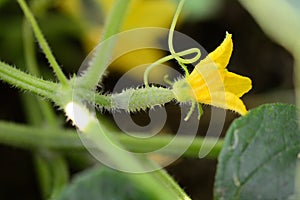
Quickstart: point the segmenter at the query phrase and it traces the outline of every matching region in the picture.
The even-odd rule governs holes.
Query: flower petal
[[[226,109],[232,110],[239,113],[239,114],[244,115],[247,113],[247,110],[244,104],[241,99],[237,98],[239,97],[233,94],[234,93],[226,92],[213,92],[205,99],[202,98],[200,99],[199,100],[200,103],[208,104],[213,106],[221,108]]]
[[[208,54],[208,56],[199,63],[199,67],[203,65],[200,64],[205,64],[213,62],[214,63],[220,68],[223,69],[228,65],[232,52],[233,48],[232,35],[228,33],[226,33],[226,36],[224,40],[219,47],[218,47],[212,52]]]
[[[225,88],[226,92],[230,92],[234,94],[239,97],[240,97],[247,92],[252,88],[251,79],[250,79],[247,77],[241,76],[237,74],[230,72],[225,72],[224,81]]]
[[[225,87],[223,81],[224,74],[212,63],[208,63],[199,68],[195,68],[192,73],[188,76],[187,81],[192,89],[195,97],[196,99],[207,98],[207,96],[211,93],[216,91],[221,92],[225,92]]]

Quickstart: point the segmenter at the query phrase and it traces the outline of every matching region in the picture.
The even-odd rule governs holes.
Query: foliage
[[[106,23],[94,29],[101,29],[101,44],[94,51],[94,56],[83,73],[68,78],[54,55],[37,22],[36,17],[42,17],[54,0],[32,1],[29,6],[24,0],[17,0],[26,18],[23,24],[23,29],[25,61],[17,59],[16,63],[26,67],[26,71],[0,61],[0,78],[3,82],[35,95],[21,94],[26,110],[27,125],[4,121],[0,121],[0,143],[32,151],[43,199],[178,199],[189,200],[189,196],[170,175],[146,154],[171,143],[170,148],[161,152],[162,155],[191,157],[197,158],[201,149],[211,149],[206,158],[218,159],[218,164],[214,192],[214,199],[299,199],[300,172],[299,168],[300,136],[298,110],[295,105],[281,104],[265,104],[247,112],[240,97],[251,89],[251,80],[226,70],[232,50],[231,34],[227,34],[223,43],[199,63],[202,51],[196,47],[179,52],[174,51],[173,40],[175,26],[185,1],[181,0],[175,13],[168,36],[168,47],[171,55],[153,54],[149,52],[151,63],[144,74],[144,86],[136,88],[127,88],[115,94],[102,94],[98,89],[106,70],[109,60],[115,53],[117,46],[127,46],[117,42],[118,32],[135,27],[145,27],[160,22],[157,26],[166,27],[172,16],[177,1],[167,1],[160,7],[161,1],[149,1],[121,0],[92,2],[103,8],[102,13]],[[233,110],[243,115],[233,122],[225,135],[226,139],[180,136],[175,141],[171,135],[161,134],[149,139],[136,139],[113,129],[110,122],[89,109],[90,105],[113,112],[123,110],[127,112],[136,112],[142,110],[153,109],[174,101],[180,104],[191,101],[191,108],[184,120],[189,121],[198,102]],[[299,62],[300,48],[299,32],[300,28],[299,5],[298,1],[239,0],[241,4],[249,11],[267,34],[291,52],[295,60],[295,79],[296,103],[299,108],[300,68]],[[97,162],[87,157],[87,149],[99,152],[109,158],[110,166],[125,172],[120,172],[104,166],[97,166],[80,173],[69,182],[69,164],[65,156],[78,151],[78,158],[87,159],[89,164]],[[148,84],[148,77],[151,69],[171,60],[175,60],[185,73],[185,77],[175,81],[165,80],[171,86],[165,87]],[[58,7],[73,17],[73,23],[78,25],[78,29],[71,26],[67,28],[71,33],[78,32],[86,46],[90,45],[89,39],[94,24],[86,31],[88,25],[81,21],[83,13],[76,15],[82,1],[77,0],[75,4],[56,2]],[[186,1],[189,12],[183,19],[199,19],[212,14],[195,11],[200,5],[215,13],[222,1],[193,1]],[[47,79],[39,78],[43,73],[35,56],[34,35],[56,77]],[[64,120],[53,110],[54,106],[64,113],[77,129],[78,134],[73,130],[64,128],[62,124]],[[123,63],[126,69],[139,62],[136,53]],[[157,8],[154,21],[151,17],[144,21],[138,21],[144,12],[152,13]],[[213,94],[210,90],[216,91],[216,96],[224,101],[213,102]],[[195,62],[199,62],[191,74],[188,68]],[[281,27],[270,22],[274,20],[274,12]],[[155,38],[162,35],[151,35],[150,42],[154,42]],[[186,152],[180,152],[180,147],[187,145]],[[0,1],[0,6],[4,6],[9,1]],[[165,20],[158,20],[165,12]],[[4,45],[16,46],[18,42],[13,43]],[[221,83],[217,83],[217,77],[221,78]],[[202,115],[202,109],[199,104],[198,109]],[[139,8],[136,14],[132,8]]]
[[[246,116],[235,121],[228,130],[224,144],[220,156],[215,185],[215,193],[216,199],[289,199],[294,193],[294,181],[292,181],[295,177],[297,160],[297,156],[300,150],[300,133],[298,125],[298,112],[293,105],[275,104],[273,105],[263,105],[253,110]]]

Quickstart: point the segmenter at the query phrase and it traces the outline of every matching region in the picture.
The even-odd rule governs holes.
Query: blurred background
[[[187,1],[179,20],[176,30],[189,36],[195,40],[205,48],[207,52],[213,51],[222,41],[227,31],[233,34],[234,50],[228,69],[231,71],[251,78],[253,83],[253,89],[242,98],[249,110],[265,103],[277,102],[294,103],[293,80],[293,59],[289,53],[269,39],[243,7],[235,0],[200,0],[198,1]],[[97,45],[106,18],[112,6],[113,0],[33,0],[29,2],[40,26],[64,72],[70,77],[77,72],[81,64],[90,51]],[[41,199],[31,152],[8,146],[0,145],[0,156],[1,160],[0,171],[0,199]],[[24,44],[23,29],[23,14],[16,1],[0,0],[0,60],[25,70]],[[166,168],[170,173],[193,199],[212,199],[214,178],[217,161],[208,159],[181,159]],[[177,0],[133,0],[122,30],[145,27],[160,27],[169,28],[177,5]],[[153,62],[168,53],[151,50],[142,50],[124,56],[109,66],[107,74],[101,84],[100,91],[104,93],[111,92],[119,78],[128,71],[138,65]],[[26,109],[22,100],[24,93],[5,83],[1,83],[0,92],[1,97],[0,120],[9,121],[25,124],[29,121],[26,117]],[[170,133],[176,133],[177,126],[173,124],[181,115],[177,104],[169,103],[165,106],[169,115],[164,131]],[[36,54],[39,68],[43,77],[47,79],[54,79],[46,59],[35,41]],[[204,115],[201,119],[198,134],[203,136],[206,132],[210,117],[210,106],[204,106]],[[146,111],[139,113],[131,114],[136,124],[145,125],[150,122]],[[75,173],[90,165],[83,163],[79,164],[72,158],[70,162],[70,172]],[[226,117],[226,123],[224,127],[224,135],[230,124],[238,115],[229,111]],[[104,116],[113,124],[113,119],[110,113],[103,111]],[[156,70],[151,76],[155,77],[168,72]],[[163,36],[155,35],[151,39],[163,42]],[[63,125],[65,120],[62,112],[56,111]],[[180,71],[179,66],[174,62],[168,62],[170,66]],[[129,77],[134,81],[138,77]]]

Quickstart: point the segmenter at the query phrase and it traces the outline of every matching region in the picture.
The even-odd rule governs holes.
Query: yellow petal
[[[224,78],[224,83],[226,92],[230,92],[234,94],[239,97],[240,97],[247,92],[252,88],[251,79],[250,79],[247,77],[241,76],[237,74],[230,72],[226,72]]]
[[[201,64],[214,63],[220,68],[223,69],[228,65],[232,52],[233,48],[232,35],[228,33],[226,33],[226,36],[224,40],[219,47],[218,47],[212,52],[208,54],[208,56],[199,63],[201,67]]]
[[[217,107],[234,111],[242,115],[245,115],[247,112],[247,110],[244,104],[241,99],[240,99],[235,95],[233,93],[227,92],[214,92],[210,94],[210,96],[205,99],[199,99],[198,101],[201,103],[208,104]]]
[[[151,1],[147,0],[132,0],[130,9],[129,10],[125,21],[123,26],[123,30],[127,30],[135,28],[150,27],[162,27],[167,28],[169,27],[173,17],[177,5],[176,3],[172,1],[160,0]]]
[[[224,78],[223,71],[225,70],[220,70],[212,63],[203,64],[199,63],[198,65],[188,77],[187,80],[192,89],[193,89],[194,95],[197,99],[200,96],[205,96],[210,93],[217,91],[221,91],[225,92],[225,89],[223,81],[223,76]],[[201,65],[201,67],[198,66]]]

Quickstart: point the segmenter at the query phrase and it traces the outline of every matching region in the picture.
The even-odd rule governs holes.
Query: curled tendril
[[[185,0],[181,0],[174,15],[170,29],[168,37],[168,45],[171,55],[166,56],[158,60],[146,68],[144,75],[144,83],[146,87],[149,87],[148,76],[151,70],[158,65],[168,61],[174,59],[177,61],[184,71],[186,76],[186,77],[190,75],[189,74],[187,67],[186,68],[185,64],[190,64],[195,62],[199,60],[201,56],[201,52],[199,48],[191,48],[183,51],[177,52],[175,52],[173,44],[173,40],[175,27],[178,20],[178,18],[184,4]],[[195,56],[189,59],[181,58],[184,56],[191,55],[194,54]]]
[[[168,45],[171,55],[166,56],[156,61],[146,68],[144,75],[144,83],[146,88],[149,87],[148,76],[151,70],[158,65],[173,59],[175,59],[179,64],[184,71],[185,72],[185,76],[188,77],[189,75],[188,68],[187,70],[186,64],[190,64],[195,62],[199,60],[201,56],[201,52],[199,48],[191,48],[183,51],[177,52],[175,52],[173,44],[173,40],[175,27],[180,13],[184,4],[185,0],[181,0],[179,4],[178,5],[177,9],[173,18],[168,37]],[[200,104],[193,100],[191,100],[191,107],[187,115],[184,119],[186,121],[190,118],[196,106],[196,104],[198,104],[197,109],[198,107],[198,118],[199,120],[202,114],[203,113],[201,104]],[[192,55],[193,53],[194,55],[195,56],[189,59],[181,58],[188,55]],[[171,81],[167,80],[167,84]]]
[[[161,64],[173,59],[175,59],[179,64],[185,72],[185,77],[189,77],[189,73],[187,69],[186,64],[194,63],[199,60],[201,56],[201,52],[199,48],[192,48],[178,52],[175,52],[173,45],[173,41],[174,31],[178,18],[184,4],[185,0],[181,0],[178,6],[171,25],[168,37],[168,45],[171,55],[166,56],[156,61],[146,68],[144,75],[144,81],[145,87],[143,88],[130,89],[124,90],[120,93],[107,96],[98,94],[95,97],[95,104],[100,108],[104,108],[112,111],[119,109],[125,110],[129,112],[135,112],[140,110],[144,110],[159,105],[163,105],[168,102],[172,101],[175,98],[173,90],[166,88],[149,86],[148,77],[151,70]],[[202,106],[187,94],[187,98],[183,98],[191,103],[191,107],[189,111],[184,119],[186,121],[191,117],[197,104],[199,120],[202,113]],[[173,87],[175,83],[168,79],[168,75],[165,75],[164,79],[166,83]],[[188,55],[195,55],[191,58],[187,59],[183,58],[183,57]],[[182,100],[176,99],[180,102],[186,102]]]

